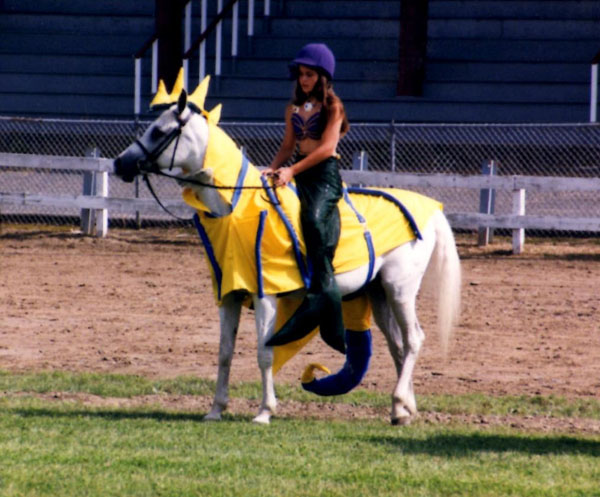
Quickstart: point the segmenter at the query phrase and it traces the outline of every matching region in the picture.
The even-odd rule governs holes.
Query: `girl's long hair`
[[[347,133],[350,127],[342,100],[334,93],[332,82],[323,74],[317,69],[319,77],[311,93],[307,95],[302,91],[297,78],[292,99],[292,104],[296,106],[302,106],[309,98],[313,97],[322,104],[326,111],[325,113],[321,113],[319,126],[321,130],[325,129],[327,121],[329,117],[329,109],[335,102],[342,106],[343,119],[340,130],[342,136]]]

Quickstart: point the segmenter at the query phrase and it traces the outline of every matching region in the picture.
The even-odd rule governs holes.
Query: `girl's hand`
[[[271,168],[272,167],[268,167],[264,169],[261,174],[264,176],[268,177],[275,176],[277,175],[277,171]]]
[[[294,175],[292,170],[289,166],[278,170],[276,175],[274,175],[274,182],[276,186],[284,186],[288,184],[292,179]]]

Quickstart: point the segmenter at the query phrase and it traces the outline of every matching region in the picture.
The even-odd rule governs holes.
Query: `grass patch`
[[[165,393],[188,395],[210,395],[214,390],[214,382],[193,377],[179,377],[174,379],[158,380],[152,380],[141,376],[133,375],[104,374],[96,373],[76,373],[61,371],[57,371],[34,373],[12,373],[0,371],[0,391],[11,392],[47,393],[52,392],[85,393],[106,397],[115,397],[130,398],[138,396]]]
[[[460,496],[598,496],[600,437],[554,436],[529,435],[503,429],[480,431],[473,428],[418,425],[398,429],[383,421],[338,422],[309,420],[277,419],[268,427],[252,425],[246,416],[227,416],[222,423],[201,423],[199,414],[181,413],[156,409],[94,409],[71,403],[45,404],[39,399],[8,396],[0,400],[0,493],[3,497],[30,496],[199,496],[307,496]]]
[[[106,397],[132,398],[143,395],[161,394],[210,396],[214,395],[215,385],[213,381],[187,376],[172,379],[154,380],[139,376],[89,373],[76,373],[60,371],[33,373],[13,373],[0,371],[0,392],[13,393],[47,393],[51,392],[84,393]],[[512,396],[494,397],[481,394],[467,394],[463,395],[428,395],[418,396],[420,411],[456,414],[504,415],[529,416],[574,417],[594,419],[600,419],[600,399],[568,399],[556,396]],[[277,385],[277,396],[282,401],[291,400],[300,402],[341,403],[351,406],[358,405],[373,407],[388,407],[390,403],[390,394],[358,389],[346,395],[334,397],[318,397],[301,389],[299,385],[284,385]],[[261,385],[256,382],[245,382],[232,385],[230,395],[237,398],[261,399]]]

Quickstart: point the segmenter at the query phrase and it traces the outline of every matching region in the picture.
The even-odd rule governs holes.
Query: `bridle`
[[[186,118],[182,118],[180,114],[176,114],[177,123],[177,127],[170,132],[164,135],[153,150],[149,150],[138,137],[134,142],[142,150],[144,157],[138,163],[138,167],[141,173],[145,174],[150,173],[157,173],[161,171],[156,162],[165,150],[175,141],[174,147],[169,170],[173,169],[175,157],[183,127],[188,123],[192,116],[191,111]]]
[[[153,174],[177,180],[179,182],[187,183],[208,188],[229,190],[260,189],[270,189],[275,190],[277,185],[269,185],[264,181],[262,186],[245,186],[241,185],[231,186],[216,185],[189,178],[183,178],[172,174],[166,173],[158,166],[157,160],[171,144],[175,141],[170,163],[168,170],[172,171],[176,154],[183,128],[191,119],[193,113],[189,112],[186,118],[182,118],[180,114],[176,114],[177,124],[176,128],[163,136],[156,146],[151,151],[146,147],[138,137],[134,142],[141,150],[144,157],[137,162],[138,169],[151,194],[156,201],[165,212],[178,219],[184,221],[188,220],[177,216],[164,206],[158,197],[149,179],[149,174]]]

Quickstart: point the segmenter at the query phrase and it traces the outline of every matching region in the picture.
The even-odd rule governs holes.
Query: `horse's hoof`
[[[266,425],[270,424],[270,420],[271,414],[268,412],[263,412],[256,416],[253,420],[254,423],[259,424]]]
[[[203,421],[220,421],[221,419],[221,414],[219,413],[214,413],[212,412],[207,414],[203,417]]]
[[[390,423],[394,426],[405,426],[409,425],[412,421],[412,417],[401,417],[397,418],[392,418]]]

